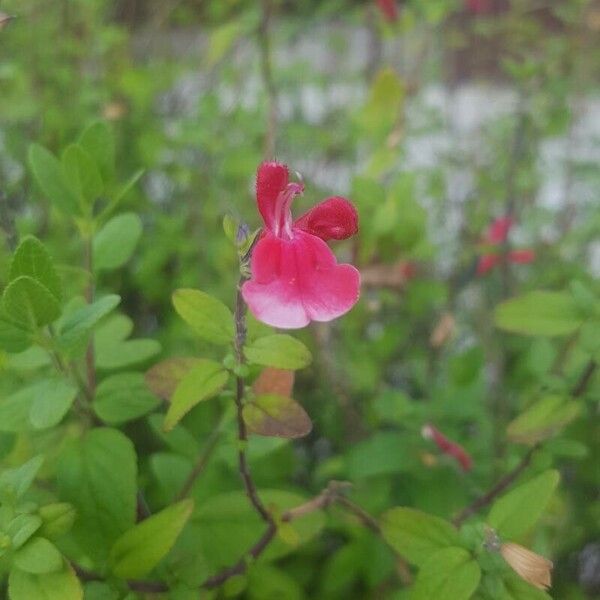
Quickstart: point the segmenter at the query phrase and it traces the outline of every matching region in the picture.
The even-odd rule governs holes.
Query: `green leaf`
[[[81,208],[76,193],[71,186],[60,162],[54,155],[44,148],[34,143],[29,150],[29,164],[35,178],[41,190],[48,198],[59,210],[68,215],[76,215],[81,214]]]
[[[85,207],[88,214],[91,214],[95,201],[102,195],[104,187],[101,176],[93,159],[83,148],[76,144],[72,144],[67,147],[62,156],[62,162],[65,173],[71,186],[76,192],[80,199],[80,204]]]
[[[77,395],[78,390],[74,385],[62,379],[53,378],[44,380],[37,385],[37,396],[33,401],[29,413],[30,422],[35,429],[45,429],[56,426],[61,421],[72,405]]]
[[[147,387],[142,373],[122,373],[108,377],[101,382],[97,389],[93,407],[97,415],[105,422],[109,424],[121,424],[138,418],[150,412],[156,408],[160,401]]]
[[[24,544],[39,530],[42,525],[42,520],[38,515],[24,514],[19,514],[9,522],[6,528],[6,533],[11,539],[13,549],[18,549]]]
[[[140,219],[135,213],[124,213],[109,220],[94,238],[93,247],[93,267],[96,271],[117,269],[125,264],[131,257],[142,235],[142,224]]]
[[[479,584],[481,576],[481,571],[478,565],[466,550],[456,547],[450,547],[435,551],[422,563],[411,594],[411,600],[429,600],[446,598],[454,600],[467,600],[472,597]]]
[[[502,600],[552,600],[551,596],[541,590],[534,587],[522,579],[515,573],[508,569],[504,576],[504,580],[506,591],[504,596],[502,596]]]
[[[490,511],[487,521],[490,526],[497,530],[498,534],[504,539],[511,540],[518,538],[531,529],[546,507],[559,481],[559,473],[554,470],[548,470],[526,483],[510,491],[495,502]]]
[[[129,578],[140,578],[146,576],[172,548],[185,525],[190,517],[193,510],[193,501],[188,499],[171,506],[152,516],[126,532],[115,542],[110,555],[111,568],[115,575],[124,579]]]
[[[4,498],[11,498],[18,501],[29,489],[33,483],[44,461],[43,456],[36,456],[20,466],[12,469],[4,470],[0,475],[0,495]]]
[[[301,369],[309,365],[312,359],[310,352],[303,343],[288,334],[275,334],[263,337],[256,340],[246,347],[244,351],[246,357],[249,362],[262,365],[284,369],[294,370]]]
[[[40,575],[30,574],[13,567],[9,576],[9,600],[83,600],[83,591],[79,580],[70,566],[64,565],[62,571]]]
[[[59,304],[55,296],[43,285],[29,276],[20,276],[15,279],[5,288],[2,300],[3,308],[9,318],[18,324],[33,330],[53,322],[60,316],[61,312]]]
[[[48,540],[42,537],[35,537],[29,541],[14,553],[13,563],[17,568],[28,573],[37,574],[53,573],[59,571],[63,568],[63,559],[61,554],[53,544]]]
[[[389,510],[382,515],[380,524],[384,538],[396,551],[413,563],[419,565],[425,562],[433,552],[451,546],[459,545],[460,541],[457,530],[448,522],[438,517],[410,508],[398,507]]]
[[[195,406],[200,402],[216,396],[224,387],[229,377],[228,373],[221,364],[210,360],[199,360],[183,378],[175,390],[171,399],[171,404],[165,417],[164,426],[165,431],[169,431]]]
[[[196,509],[193,520],[195,539],[195,551],[205,558],[211,572],[215,572],[236,562],[256,541],[264,531],[264,523],[250,504],[244,491],[235,491],[212,496]],[[316,511],[294,520],[291,524],[296,539],[287,541],[278,536],[269,546],[259,561],[271,561],[286,555],[312,540],[322,529],[325,523],[323,511]],[[286,510],[306,502],[307,498],[290,492],[277,490],[260,490],[260,496],[266,506],[274,509],[280,514]]]
[[[17,248],[13,257],[10,268],[9,279],[11,281],[21,276],[28,276],[45,286],[54,296],[59,303],[62,297],[62,285],[51,258],[45,246],[36,238],[32,236],[27,236],[21,242]]]
[[[309,434],[312,428],[312,423],[309,416],[299,404],[290,398],[276,395],[263,395],[255,398],[243,407],[243,418],[249,430],[253,433],[270,437],[296,438],[303,437]]]
[[[111,312],[120,302],[121,298],[117,295],[108,295],[97,300],[93,303],[77,309],[65,317],[60,330],[60,343],[64,348],[68,348],[82,342],[91,332],[101,319]]]
[[[369,137],[387,134],[397,120],[405,97],[405,88],[397,73],[391,68],[385,68],[378,72],[371,87],[368,100],[360,115],[359,122],[363,130]]]
[[[170,400],[177,387],[181,381],[192,369],[192,368],[201,364],[203,360],[193,357],[176,357],[163,360],[148,370],[145,376],[146,384],[153,393],[165,400]]]
[[[576,331],[583,323],[574,300],[570,294],[559,292],[535,291],[506,301],[497,306],[495,310],[495,322],[498,327],[504,330],[525,335],[556,336],[567,335]]]
[[[508,438],[513,442],[531,444],[541,441],[553,436],[579,415],[581,408],[580,403],[573,401],[567,401],[563,396],[549,395],[536,402],[510,423],[507,429]]]
[[[0,431],[5,432],[21,432],[30,430],[32,427],[30,419],[30,413],[33,402],[37,396],[38,384],[34,384],[26,387],[12,394],[6,398],[0,401]]]
[[[98,168],[105,183],[109,183],[114,174],[115,156],[115,150],[114,137],[110,128],[106,122],[98,121],[87,127],[79,140],[79,144],[93,159]]]
[[[75,520],[76,514],[74,507],[68,503],[61,502],[50,504],[40,507],[38,512],[39,516],[42,520],[42,524],[39,534],[50,539],[55,539],[60,537],[70,530]]]
[[[215,298],[201,291],[190,289],[180,289],[175,291],[172,297],[173,304],[178,314],[189,324],[196,335],[205,340],[216,344],[225,345],[232,343],[234,336],[234,323],[232,314],[228,307]]]
[[[131,441],[119,431],[107,428],[97,428],[88,432],[80,439],[72,443],[63,451],[57,464],[57,482],[61,499],[69,502],[75,506],[78,516],[72,535],[81,547],[85,551],[100,565],[104,563],[115,540],[134,525],[136,516],[137,469],[135,449]]]
[[[116,207],[119,203],[129,192],[141,178],[145,172],[142,168],[133,174],[121,187],[115,194],[112,202],[111,207]]]
[[[0,316],[0,349],[12,353],[19,353],[28,349],[32,343],[31,335],[27,330],[11,322],[2,316]]]

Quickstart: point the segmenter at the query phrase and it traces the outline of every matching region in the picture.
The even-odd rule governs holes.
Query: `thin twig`
[[[573,388],[571,393],[573,397],[579,397],[583,395],[588,387],[596,371],[598,364],[592,359],[590,359],[580,377]]]
[[[262,502],[259,496],[251,474],[247,458],[248,433],[243,416],[243,404],[245,392],[245,380],[239,373],[236,378],[236,391],[235,400],[237,411],[238,437],[238,461],[240,474],[244,483],[247,495],[251,503],[264,521],[270,525],[274,525],[273,517],[268,511]],[[241,275],[237,289],[235,313],[235,350],[238,369],[246,365],[243,350],[246,338],[246,305],[243,298],[241,288],[247,277]]]

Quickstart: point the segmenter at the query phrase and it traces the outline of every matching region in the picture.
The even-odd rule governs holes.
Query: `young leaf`
[[[122,578],[140,578],[146,576],[172,548],[193,511],[193,501],[188,499],[171,506],[152,516],[124,533],[115,543],[111,550],[110,557],[111,568],[114,574]]]
[[[0,475],[0,496],[4,498],[12,498],[18,501],[28,491],[44,461],[43,456],[36,456],[20,466],[12,469],[4,470]]]
[[[103,421],[109,424],[121,424],[138,418],[154,410],[159,405],[159,399],[149,391],[145,384],[144,377],[141,373],[122,373],[108,377],[103,380],[98,387],[93,405],[94,411]]]
[[[59,304],[55,296],[43,285],[29,276],[19,276],[6,287],[2,299],[3,308],[8,317],[16,323],[31,330],[50,324],[60,316],[61,312]]]
[[[481,576],[481,571],[477,563],[466,550],[456,547],[448,547],[434,552],[422,563],[411,594],[411,600],[432,600],[438,598],[446,598],[454,600],[467,600],[472,597],[479,584]]]
[[[63,559],[61,554],[53,544],[48,540],[42,537],[35,537],[29,541],[18,550],[16,552],[13,559],[13,564],[18,568],[28,573],[37,574],[53,573],[59,571],[63,568]]]
[[[31,405],[29,412],[29,418],[31,423],[35,429],[45,429],[53,427],[59,423],[68,411],[73,403],[77,394],[77,388],[72,384],[62,379],[54,378],[49,378],[42,381],[36,385],[36,396]]]
[[[79,140],[79,144],[93,159],[98,168],[105,183],[110,182],[113,176],[115,160],[115,147],[113,135],[108,125],[104,122],[98,121],[87,127]]]
[[[50,539],[55,539],[60,537],[70,530],[75,520],[76,514],[74,507],[68,503],[54,503],[40,507],[38,512],[39,516],[42,520],[42,524],[39,534]]]
[[[202,363],[202,359],[191,357],[177,357],[166,359],[156,364],[146,372],[145,378],[146,384],[151,391],[159,397],[165,400],[170,400],[177,387],[181,381],[192,369]]]
[[[142,226],[140,218],[135,213],[126,213],[117,216],[108,221],[95,237],[93,245],[93,266],[96,271],[117,269],[125,264],[131,257],[142,235]]]
[[[2,316],[0,316],[0,349],[12,353],[19,353],[28,349],[32,343],[31,333],[11,322]]]
[[[8,523],[5,532],[11,539],[12,548],[16,550],[25,544],[40,528],[42,524],[42,520],[38,515],[24,514],[19,514]]]
[[[411,562],[421,566],[435,551],[460,544],[457,530],[448,522],[440,518],[411,508],[398,507],[387,511],[381,518],[381,526],[384,539],[396,550]]]
[[[201,360],[187,373],[178,385],[171,399],[171,404],[165,417],[164,426],[165,431],[169,431],[195,406],[200,402],[213,397],[219,393],[227,382],[229,375],[220,363],[209,360]]]
[[[41,190],[58,209],[64,213],[71,216],[81,214],[81,208],[76,194],[69,182],[60,161],[51,153],[41,146],[34,144],[29,148],[29,164],[35,178]]]
[[[11,281],[21,276],[28,276],[45,286],[54,296],[59,303],[62,297],[62,285],[51,258],[44,245],[36,238],[32,236],[27,236],[21,242],[16,250],[10,266],[9,279]]]
[[[288,334],[273,334],[256,340],[246,347],[244,351],[248,362],[281,369],[295,370],[304,368],[310,363],[312,358],[310,352],[303,343]]]
[[[289,397],[274,395],[265,395],[257,397],[243,407],[243,418],[250,431],[256,434],[271,437],[279,437],[292,439],[307,436],[313,427],[310,418],[301,406]]]
[[[233,316],[228,307],[215,298],[199,290],[187,289],[180,289],[175,291],[172,297],[173,304],[177,312],[191,327],[194,332],[201,338],[207,341],[222,345],[230,344],[233,340],[234,334],[234,327]]]
[[[61,571],[39,575],[27,573],[15,567],[10,571],[8,592],[10,600],[83,600],[83,591],[80,583],[72,568],[65,564]]]
[[[62,156],[62,161],[63,167],[69,182],[80,198],[81,205],[87,207],[87,212],[91,212],[95,201],[100,197],[103,192],[103,182],[97,167],[91,156],[80,146],[76,144],[71,144],[64,152]]]
[[[574,300],[568,293],[541,291],[534,291],[506,301],[497,306],[495,310],[495,320],[496,326],[504,330],[525,335],[556,336],[567,335],[576,331],[583,323]]]
[[[119,295],[107,295],[91,304],[78,309],[67,315],[62,324],[60,332],[60,342],[63,347],[67,348],[78,343],[88,335],[102,318],[111,312],[119,303],[121,299]]]
[[[487,520],[489,525],[495,529],[502,538],[509,540],[518,538],[529,530],[539,518],[546,507],[559,481],[559,473],[553,469],[539,475],[530,481],[510,491],[495,502],[491,509]]]
[[[96,562],[103,565],[115,540],[134,525],[136,513],[137,470],[135,449],[131,441],[119,431],[107,428],[97,428],[88,432],[80,439],[70,444],[61,455],[57,465],[57,482],[61,500],[70,502],[76,508],[78,517],[72,535],[82,549]]]
[[[574,401],[568,401],[561,396],[549,395],[536,402],[510,423],[507,429],[507,433],[510,440],[519,443],[532,444],[551,437],[563,428],[579,414],[581,409],[580,404]]]
[[[30,412],[32,404],[37,396],[38,388],[37,383],[23,388],[15,392],[4,399],[0,400],[0,431],[5,432],[23,432],[31,429]]]

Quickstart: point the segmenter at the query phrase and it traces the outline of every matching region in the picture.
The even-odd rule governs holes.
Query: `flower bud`
[[[553,563],[547,559],[520,545],[512,542],[505,542],[500,545],[500,552],[503,558],[516,573],[524,580],[530,584],[540,589],[545,590],[551,586],[551,571],[553,567]]]

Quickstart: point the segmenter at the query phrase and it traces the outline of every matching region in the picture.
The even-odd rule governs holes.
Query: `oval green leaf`
[[[285,334],[273,334],[257,339],[245,348],[244,352],[248,361],[255,364],[282,369],[294,370],[301,369],[309,365],[312,359],[311,354],[307,347],[301,342],[292,336]]]

